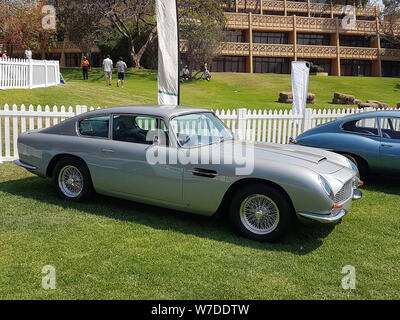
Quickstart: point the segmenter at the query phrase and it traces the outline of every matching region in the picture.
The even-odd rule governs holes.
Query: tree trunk
[[[158,27],[154,26],[150,33],[146,42],[140,49],[138,52],[136,52],[133,39],[129,39],[130,53],[134,66],[135,69],[142,69],[140,62],[141,62],[142,57],[145,52],[147,48],[153,41],[156,36],[157,28]]]
[[[140,64],[143,53],[140,53],[136,54],[133,49],[129,52],[131,52],[131,57],[134,64],[134,68],[137,69],[142,69],[141,64]]]

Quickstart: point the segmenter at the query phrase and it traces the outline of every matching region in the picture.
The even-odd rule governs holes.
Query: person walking
[[[25,51],[26,60],[27,59],[29,60],[32,59],[32,52],[30,48],[28,47]]]
[[[113,62],[110,57],[110,55],[107,55],[107,58],[103,60],[103,65],[105,76],[106,86],[111,86],[112,77],[113,67]]]
[[[82,64],[83,76],[83,80],[88,80],[88,76],[90,64],[87,58],[85,57],[87,56],[84,56],[82,62],[81,66]]]
[[[118,63],[117,61],[116,66],[118,73],[118,79],[117,86],[118,88],[121,81],[121,87],[124,88],[124,84],[125,72],[127,68],[127,66],[125,62],[124,62],[122,57],[120,57]]]
[[[1,57],[3,59],[8,59],[7,52],[7,50],[4,50]]]

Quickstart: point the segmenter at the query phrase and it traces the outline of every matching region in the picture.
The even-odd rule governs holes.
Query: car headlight
[[[327,180],[324,177],[320,176],[319,175],[319,180],[321,185],[328,196],[333,200],[334,200],[334,195],[331,187]]]
[[[360,174],[358,168],[354,162],[349,159],[347,159],[349,165],[351,169],[355,171],[358,178],[360,178]]]

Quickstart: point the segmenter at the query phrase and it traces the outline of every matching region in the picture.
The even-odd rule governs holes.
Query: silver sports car
[[[295,145],[282,145],[244,142],[237,140],[230,130],[209,110],[180,107],[136,106],[103,109],[79,115],[52,127],[23,133],[18,139],[19,159],[15,163],[40,176],[52,178],[59,194],[64,200],[85,201],[95,192],[101,194],[209,216],[217,212],[225,215],[240,234],[259,241],[275,241],[288,232],[297,221],[313,220],[325,223],[336,222],[346,215],[351,206],[352,200],[361,198],[361,192],[357,190],[361,183],[357,168],[353,163],[343,156],[323,150]]]

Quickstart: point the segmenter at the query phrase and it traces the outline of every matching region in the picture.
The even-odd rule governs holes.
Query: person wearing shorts
[[[127,68],[127,66],[125,62],[124,62],[122,57],[120,57],[118,63],[117,61],[116,66],[118,73],[118,79],[117,86],[118,88],[121,81],[121,87],[124,88],[124,84],[125,72]]]
[[[109,54],[105,60],[104,58],[103,65],[105,76],[106,86],[111,86],[112,77],[113,67],[113,62],[110,58],[110,56]]]

